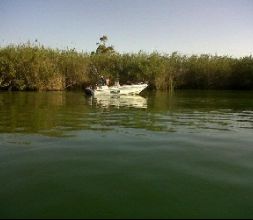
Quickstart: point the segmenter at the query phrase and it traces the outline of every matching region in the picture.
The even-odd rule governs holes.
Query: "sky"
[[[90,52],[96,50],[96,44],[102,35],[107,35],[109,39],[108,44],[114,46],[117,51],[123,53],[127,52],[134,53],[141,50],[149,53],[155,51],[162,53],[170,53],[176,51],[182,54],[190,55],[193,54],[213,54],[234,56],[239,57],[253,54],[253,0],[0,0],[0,46],[24,43],[29,40],[33,43],[36,39],[42,44],[47,47],[63,49],[70,48],[75,48],[79,51]]]

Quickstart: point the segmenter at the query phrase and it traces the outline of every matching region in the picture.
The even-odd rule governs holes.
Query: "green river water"
[[[85,97],[82,92],[0,92],[0,218],[253,218],[253,92],[219,91],[176,91],[173,95],[166,93],[145,93],[141,96],[129,97],[102,97],[95,99]]]

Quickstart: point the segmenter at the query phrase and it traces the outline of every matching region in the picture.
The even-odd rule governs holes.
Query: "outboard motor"
[[[89,96],[93,96],[94,95],[94,91],[89,87],[86,87],[88,88],[84,88],[86,89],[84,90],[86,95]]]

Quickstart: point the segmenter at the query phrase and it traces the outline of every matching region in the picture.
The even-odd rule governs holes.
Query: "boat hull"
[[[89,88],[86,89],[85,92],[88,95],[96,96],[105,95],[136,95],[140,94],[143,90],[147,88],[148,84],[137,84],[133,85],[129,85],[115,86],[110,87],[106,86],[97,87],[97,88],[98,89],[92,90]]]
[[[126,85],[120,86],[120,94],[123,95],[136,95],[140,93],[146,88],[147,88],[148,85],[146,84],[138,84],[136,85]]]

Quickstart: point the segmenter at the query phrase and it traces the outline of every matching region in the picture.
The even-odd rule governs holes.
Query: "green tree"
[[[104,36],[100,37],[100,42],[96,44],[98,45],[98,46],[96,50],[96,54],[113,54],[115,51],[113,46],[107,46],[106,44],[108,40],[108,37],[106,35],[102,35]]]

